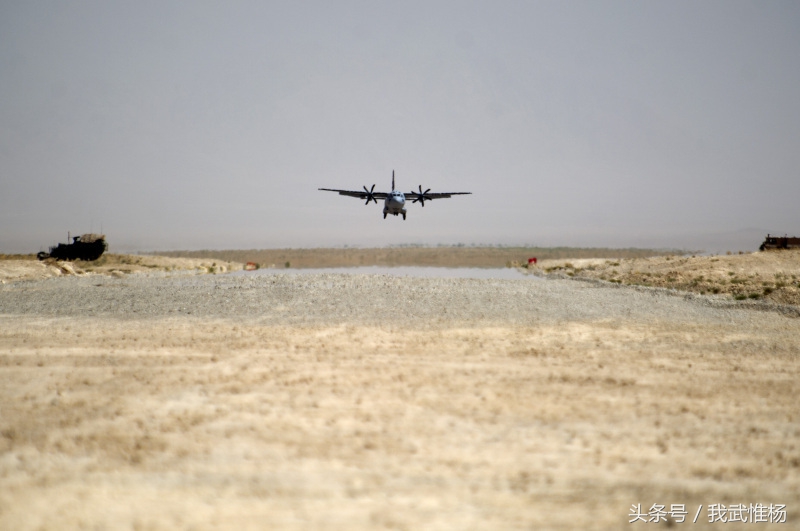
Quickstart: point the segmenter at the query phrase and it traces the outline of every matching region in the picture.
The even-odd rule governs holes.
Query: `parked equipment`
[[[71,238],[74,242],[65,244],[60,243],[56,246],[49,249],[49,253],[39,252],[36,257],[40,260],[44,260],[48,258],[53,258],[57,260],[73,261],[78,260],[91,261],[96,260],[107,250],[108,246],[105,240],[105,235],[89,233]]]
[[[776,237],[768,234],[765,240],[761,245],[759,249],[760,251],[775,249],[800,249],[800,238],[796,237],[789,237],[785,235],[784,237]]]

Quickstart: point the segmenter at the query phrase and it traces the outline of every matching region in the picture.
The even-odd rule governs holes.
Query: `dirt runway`
[[[771,312],[709,306],[703,298],[654,298],[652,315],[634,303],[643,295],[632,288],[586,286],[576,281],[477,281],[471,284],[481,319],[428,319],[401,316],[434,300],[421,298],[412,304],[380,298],[390,280],[380,277],[360,279],[357,294],[330,281],[294,277],[291,298],[281,299],[281,317],[265,319],[262,313],[191,315],[164,310],[147,316],[115,314],[112,309],[148,290],[115,278],[102,281],[132,291],[116,300],[98,286],[96,296],[109,309],[89,318],[83,306],[59,314],[12,302],[32,294],[0,290],[0,334],[0,529],[626,529],[637,503],[647,519],[683,504],[687,523],[660,522],[695,528],[770,528],[769,524],[709,523],[709,504],[785,505],[785,529],[800,527],[800,365],[800,320]],[[521,320],[504,313],[501,301],[493,311],[482,298],[481,285],[502,300],[526,289],[540,313]],[[364,296],[398,313],[398,319],[341,318],[344,307],[365,307]],[[208,276],[209,291],[195,296],[235,300],[245,281]],[[90,285],[86,279],[60,278],[24,284],[23,288],[48,294]],[[141,283],[155,290],[176,289],[170,297],[179,306],[189,287],[154,277]],[[327,298],[339,301],[305,324],[288,317]],[[578,305],[606,304],[603,314],[557,313],[565,298]],[[270,298],[269,284],[253,284],[253,297]],[[631,528],[649,528],[657,524],[637,522]],[[698,524],[690,524],[702,503]],[[470,294],[460,304],[469,310]]]

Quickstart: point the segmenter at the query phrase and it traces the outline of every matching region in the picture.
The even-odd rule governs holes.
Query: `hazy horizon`
[[[721,251],[756,250],[766,233],[800,235],[797,199],[800,195],[800,4],[793,2],[712,1],[704,2],[366,2],[109,2],[0,2],[0,253],[36,252],[76,234],[104,230],[113,251],[279,248],[492,243],[507,245],[666,248]],[[408,206],[408,219],[382,219],[381,206],[316,190],[325,188],[389,190],[394,169],[399,190],[470,191],[473,195]]]

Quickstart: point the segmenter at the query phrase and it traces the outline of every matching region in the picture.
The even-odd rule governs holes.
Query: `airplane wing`
[[[356,191],[333,189],[320,188],[317,190],[337,192],[340,195],[354,197],[361,199],[367,199],[369,195],[367,191]],[[388,194],[381,192],[375,192],[370,194],[377,199],[385,199]]]
[[[439,193],[435,193],[427,192],[423,194],[426,201],[436,199],[449,198],[455,195],[471,195],[471,192],[461,192]],[[418,197],[422,194],[416,191],[412,191],[405,194],[408,198],[409,197],[413,198]]]

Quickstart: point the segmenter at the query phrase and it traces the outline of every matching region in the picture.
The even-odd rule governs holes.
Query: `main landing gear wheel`
[[[406,213],[402,213],[403,219],[404,220],[406,220]]]
[[[383,212],[383,218],[386,219],[387,213],[388,212]]]

